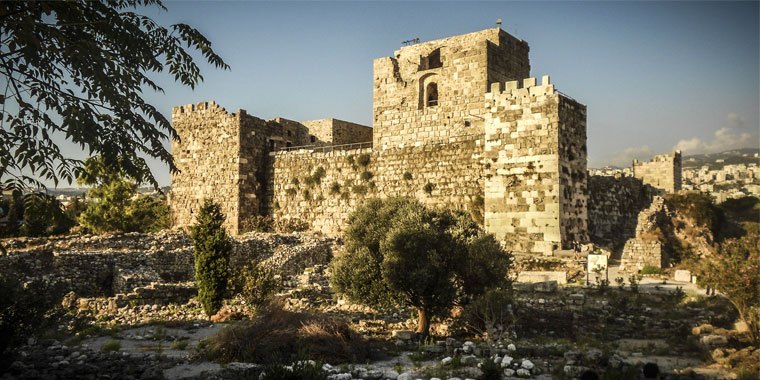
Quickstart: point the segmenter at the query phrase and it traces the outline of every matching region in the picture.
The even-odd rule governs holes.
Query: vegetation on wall
[[[366,168],[370,163],[371,162],[371,158],[370,154],[366,153],[363,153],[357,156],[356,163],[360,166]]]
[[[339,194],[341,189],[341,187],[339,183],[338,182],[334,182],[330,185],[329,192],[332,195]]]
[[[227,293],[229,274],[229,258],[232,248],[232,244],[223,226],[225,218],[219,205],[206,198],[197,215],[198,223],[191,228],[191,234],[194,250],[195,274],[198,290],[198,299],[206,314],[210,316],[218,312]]]
[[[423,191],[429,195],[431,195],[434,188],[434,186],[432,183],[428,182],[423,186]]]
[[[385,307],[393,305],[403,305],[415,307],[418,313],[418,333],[428,335],[431,317],[445,315],[450,307],[456,303],[465,303],[472,297],[483,293],[487,288],[506,285],[508,269],[510,265],[510,255],[503,251],[493,236],[486,234],[464,213],[428,209],[415,199],[407,198],[391,198],[386,200],[370,199],[355,210],[349,218],[345,235],[345,252],[334,259],[331,265],[331,283],[335,289],[353,301],[375,307]]]

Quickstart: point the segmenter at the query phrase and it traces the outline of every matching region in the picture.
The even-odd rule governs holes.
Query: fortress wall
[[[560,157],[559,166],[560,190],[561,195],[560,200],[561,236],[564,244],[575,242],[588,242],[587,185],[586,106],[564,96],[560,96],[558,107],[559,116],[558,133],[558,153]],[[572,248],[565,244],[565,248]]]
[[[180,173],[172,173],[172,189],[170,201],[175,226],[185,227],[195,223],[195,216],[205,198],[210,198],[220,204],[222,211],[227,217],[225,224],[229,231],[237,231],[238,225],[241,174],[240,167],[240,140],[241,126],[240,115],[228,112],[214,102],[203,103],[174,107],[172,111],[172,122],[182,142],[172,141],[172,150],[176,166]]]
[[[373,66],[374,79],[373,108],[374,146],[379,150],[422,141],[426,142],[443,141],[452,136],[483,133],[483,94],[488,91],[489,80],[500,81],[522,78],[529,74],[528,45],[497,28],[402,47],[391,57],[376,59]],[[438,95],[436,104],[427,104],[428,87],[435,83]],[[437,53],[440,58],[437,65],[434,58]],[[499,63],[492,66],[488,63]]]
[[[524,87],[518,88],[517,81],[507,82],[504,92],[497,82],[486,96],[486,101],[491,111],[485,118],[486,142],[485,150],[487,179],[485,185],[485,228],[515,252],[548,254],[561,246],[560,217],[560,198],[561,194],[559,173],[560,157],[557,153],[559,120],[559,96],[546,78],[541,86],[535,86],[535,78],[526,79]]]
[[[230,230],[232,234],[240,233],[243,220],[250,215],[261,214],[264,210],[265,187],[267,171],[269,164],[269,146],[274,136],[284,140],[287,136],[282,136],[288,131],[276,122],[263,120],[246,114],[242,109],[238,114],[240,121],[240,150],[238,186],[239,211],[234,222],[238,229]]]
[[[522,253],[550,254],[555,249],[568,248],[573,240],[587,241],[586,180],[586,107],[556,92],[547,75],[539,86],[534,78],[523,79],[521,87],[517,81],[507,82],[503,92],[499,83],[494,83],[486,97],[487,107],[490,111],[485,117],[486,145],[484,154],[486,159],[485,204],[485,227],[511,250]]]
[[[332,140],[335,145],[356,143],[363,142],[371,142],[373,139],[373,129],[366,126],[337,119],[331,119],[333,123],[333,127]]]
[[[479,209],[478,199],[482,200],[483,181],[481,156],[482,142],[480,136],[463,136],[446,143],[422,145],[376,151],[369,149],[336,150],[327,152],[304,150],[271,153],[272,162],[267,194],[272,216],[277,220],[296,218],[307,222],[313,230],[336,236],[341,231],[348,216],[362,200],[369,197],[412,196],[431,206],[447,205],[462,210]],[[319,167],[325,171],[319,182],[307,179],[317,173]],[[370,158],[367,166],[362,166],[362,156]]]
[[[651,205],[653,189],[649,186],[644,184],[640,179],[629,177],[595,176],[588,176],[588,228],[590,241],[596,244],[617,246],[621,245],[636,234],[637,218],[640,211]]]
[[[676,150],[672,155],[658,155],[654,157],[648,162],[640,162],[635,160],[632,167],[634,177],[641,179],[643,182],[663,191],[668,193],[672,193],[681,189],[682,175],[681,152]]]

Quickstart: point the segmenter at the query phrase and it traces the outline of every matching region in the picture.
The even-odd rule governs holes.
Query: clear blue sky
[[[493,27],[496,19],[502,17],[504,30],[530,43],[532,76],[550,75],[557,88],[588,106],[588,135],[589,165],[597,167],[606,164],[629,165],[632,158],[647,159],[653,154],[684,148],[686,154],[740,147],[758,147],[760,96],[760,11],[758,2],[527,2],[166,2],[168,12],[147,12],[163,23],[185,22],[194,26],[213,42],[213,46],[232,68],[226,72],[203,66],[205,82],[193,91],[165,81],[166,95],[148,95],[169,117],[172,106],[214,99],[230,111],[240,108],[266,120],[278,116],[299,120],[333,117],[371,125],[372,101],[372,59],[390,55],[407,39],[429,40]],[[169,183],[168,169],[155,166],[160,183]]]

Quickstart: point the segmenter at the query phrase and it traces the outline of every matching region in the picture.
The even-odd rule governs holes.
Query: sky
[[[279,116],[299,121],[331,117],[372,125],[372,59],[393,55],[403,41],[415,38],[425,41],[494,27],[497,17],[503,20],[502,29],[530,44],[531,76],[550,75],[556,88],[588,106],[587,132],[590,168],[606,165],[629,166],[632,159],[648,160],[652,155],[682,149],[685,155],[760,145],[760,2],[319,2],[168,2],[166,12],[146,8],[143,12],[165,25],[180,22],[195,26],[213,43],[213,47],[231,67],[228,72],[201,64],[204,82],[193,91],[160,76],[165,94],[147,93],[146,97],[170,118],[172,106],[214,100],[231,112],[242,109],[265,120]],[[163,186],[171,182],[167,167],[153,162],[154,173]]]

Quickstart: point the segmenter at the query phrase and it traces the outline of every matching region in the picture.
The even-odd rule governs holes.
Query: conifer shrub
[[[195,260],[195,275],[198,288],[198,299],[206,314],[210,316],[219,311],[226,295],[229,275],[229,257],[232,249],[232,245],[228,235],[223,226],[225,219],[219,205],[206,198],[198,214],[197,224],[192,227],[191,236],[193,241]]]

